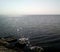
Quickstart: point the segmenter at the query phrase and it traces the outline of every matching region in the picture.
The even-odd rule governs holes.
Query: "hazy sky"
[[[19,15],[32,14],[60,14],[60,0],[0,0],[0,16],[1,14],[6,15]]]

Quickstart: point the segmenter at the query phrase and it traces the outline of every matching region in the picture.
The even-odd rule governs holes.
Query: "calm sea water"
[[[0,15],[0,37],[4,37],[9,36],[11,35],[11,36],[14,35],[12,36],[16,36],[16,39],[18,36],[18,38],[22,35],[20,34],[24,35],[24,36],[29,38],[31,42],[32,45],[37,45],[43,47],[46,52],[53,52],[54,51],[59,52],[60,50],[59,51],[60,47],[60,15],[27,15],[15,17],[5,16]]]

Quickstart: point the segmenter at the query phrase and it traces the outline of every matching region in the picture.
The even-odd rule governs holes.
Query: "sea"
[[[0,37],[3,37],[14,36],[18,39],[22,36],[29,38],[29,40],[33,46],[41,46],[44,50],[44,52],[60,52],[60,15],[30,15],[16,16],[12,16],[0,15]]]

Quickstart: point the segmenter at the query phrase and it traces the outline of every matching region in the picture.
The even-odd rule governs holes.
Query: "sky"
[[[0,0],[0,15],[23,15],[36,14],[60,14],[60,0]]]

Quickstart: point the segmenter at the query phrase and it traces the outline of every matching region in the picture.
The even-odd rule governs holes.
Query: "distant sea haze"
[[[43,47],[46,52],[50,52],[48,51],[53,52],[54,51],[55,52],[59,52],[60,50],[59,51],[60,47],[60,15],[28,15],[17,17],[10,17],[1,15],[0,18],[0,37],[12,36],[16,36],[16,38],[19,38],[21,34],[25,36],[26,37],[28,37],[31,42],[32,45],[37,45]],[[19,31],[16,30],[19,29]]]

